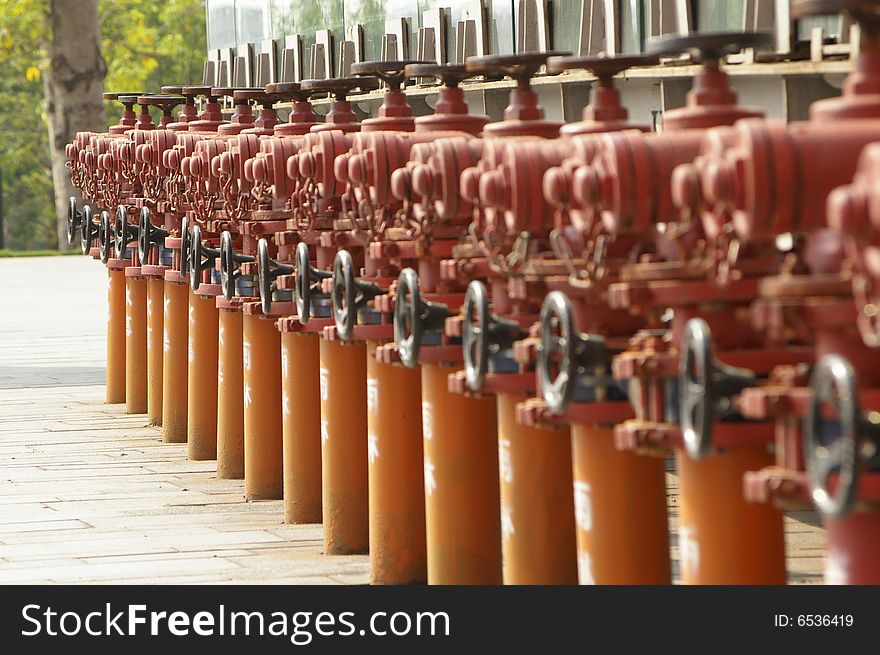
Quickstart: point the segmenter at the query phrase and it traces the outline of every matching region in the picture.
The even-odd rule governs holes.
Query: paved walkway
[[[283,524],[281,501],[244,502],[242,482],[216,479],[214,462],[188,462],[185,445],[162,443],[159,430],[147,427],[143,415],[126,416],[122,405],[104,405],[106,275],[101,265],[85,257],[0,259],[5,300],[0,316],[0,583],[71,582],[116,583],[156,582],[161,583],[367,583],[367,557],[323,557],[320,525],[294,526]],[[51,278],[59,283],[49,295],[43,285]]]
[[[324,557],[321,553],[321,526],[285,526],[280,501],[245,503],[242,482],[216,479],[214,462],[188,462],[185,445],[162,444],[159,430],[146,427],[144,416],[125,416],[123,406],[103,404],[106,273],[101,265],[83,256],[0,260],[5,300],[0,315],[0,583],[80,582],[103,583],[223,583],[367,583],[367,557]],[[811,511],[786,518],[791,583],[820,582],[824,535]],[[677,479],[669,475],[671,522],[677,521]],[[49,294],[43,286],[50,278],[58,284]],[[672,556],[677,561],[679,552],[673,543]]]

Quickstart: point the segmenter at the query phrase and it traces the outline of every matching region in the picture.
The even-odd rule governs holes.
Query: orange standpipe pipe
[[[665,476],[666,459],[644,456],[631,451],[623,451],[615,449],[613,429],[575,422],[571,427],[574,482],[574,503],[577,531],[579,583],[608,585],[671,584]]]
[[[784,584],[786,580],[783,514],[770,504],[749,503],[743,497],[743,477],[746,472],[760,470],[773,464],[773,457],[763,448],[736,448],[695,461],[680,449],[675,453],[680,477],[680,509],[679,547],[681,555],[681,577],[684,584],[722,585],[727,584]]]
[[[472,398],[449,392],[446,379],[456,368],[439,364],[423,363],[421,367],[428,580],[428,584],[498,584],[502,583],[498,455],[496,403],[494,397]]]
[[[126,414],[147,413],[147,319],[146,314],[147,280],[141,274],[140,266],[125,268],[125,363],[126,377],[125,388]]]
[[[313,333],[301,333],[284,330],[281,334],[281,349],[283,452],[284,520],[288,523],[320,523],[322,519],[321,409],[319,385],[319,336]]]
[[[162,394],[163,378],[162,374],[163,356],[163,328],[164,280],[160,277],[148,277],[147,282],[147,412],[149,425],[162,425]]]
[[[280,335],[272,320],[251,312],[258,311],[259,303],[248,303],[243,318],[243,360],[245,497],[249,500],[283,499],[282,460],[281,390]]]
[[[499,468],[503,567],[504,584],[578,584],[573,494],[571,445],[568,428],[555,430],[523,425],[516,421],[516,404],[525,396],[504,392],[497,395]]]
[[[866,511],[857,510],[842,519],[825,518],[824,523],[827,533],[827,551],[825,559],[825,584],[844,585],[880,585],[880,560],[877,556],[877,545],[880,541],[880,512],[867,506]]]
[[[108,278],[107,352],[106,385],[106,402],[112,404],[125,402],[126,396],[126,367],[125,363],[126,341],[125,335],[126,307],[125,260],[116,260],[110,259],[107,266]]]
[[[165,272],[165,281],[163,355],[163,417],[162,421],[164,442],[185,443],[187,438],[188,319],[189,297],[189,287],[177,271],[170,270]]]
[[[324,552],[329,555],[367,553],[369,541],[367,461],[366,360],[366,344],[362,342],[343,342],[336,340],[321,339],[319,385],[321,398],[322,470],[322,509],[324,529]]]
[[[238,309],[229,307],[222,296],[218,296],[216,302],[219,309],[217,391],[217,476],[222,479],[244,479],[244,426],[242,349],[243,329],[242,312]]]
[[[218,391],[217,384],[218,350],[218,313],[214,295],[205,295],[193,292],[190,296],[188,357],[188,391],[187,426],[188,455],[190,460],[216,460],[217,450]]]
[[[367,358],[367,388],[369,496],[369,532],[371,580],[372,584],[422,584],[427,581],[425,516],[421,403],[421,377],[418,369],[410,369],[398,364],[379,363],[375,358],[376,342],[369,342]]]

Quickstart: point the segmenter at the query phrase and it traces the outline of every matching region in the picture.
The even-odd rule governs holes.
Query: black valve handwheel
[[[187,276],[189,265],[191,238],[189,227],[189,219],[185,216],[181,222],[181,234],[180,253],[178,271],[181,277]]]
[[[547,63],[547,71],[554,74],[569,70],[588,70],[599,79],[608,79],[628,69],[636,67],[646,67],[659,64],[660,59],[658,55],[640,55],[593,56],[589,57],[570,56],[550,58]]]
[[[313,284],[323,279],[329,278],[332,274],[328,271],[323,271],[311,266],[308,245],[301,241],[297,246],[295,253],[295,281],[294,296],[298,319],[301,324],[305,324],[311,319],[311,304],[313,292]]]
[[[446,304],[429,302],[421,297],[418,273],[413,268],[405,268],[398,277],[394,309],[394,336],[401,362],[407,367],[412,368],[418,365],[422,341],[426,332],[441,330],[450,312]]]
[[[75,242],[77,234],[82,222],[82,213],[78,210],[76,198],[71,196],[68,201],[67,224],[67,229],[66,233],[68,244],[72,246]]]
[[[193,291],[197,291],[200,286],[202,269],[202,244],[201,229],[197,224],[192,227],[190,245],[188,253],[188,267],[190,286]]]
[[[512,347],[514,342],[527,336],[516,321],[497,317],[489,311],[488,291],[482,282],[475,280],[469,284],[465,296],[462,338],[466,378],[469,388],[474,391],[481,391],[488,369],[489,357]]]
[[[271,311],[274,293],[276,289],[275,281],[279,276],[293,273],[294,266],[277,262],[269,256],[269,243],[264,237],[258,241],[258,264],[259,290],[263,315],[270,315]]]
[[[714,403],[714,382],[712,374],[712,365],[714,357],[711,334],[705,320],[695,319],[687,323],[681,346],[680,367],[680,384],[679,391],[681,399],[680,418],[683,439],[687,452],[694,458],[706,457],[712,450],[712,432],[715,417],[712,407]]]
[[[232,301],[236,294],[236,282],[241,277],[240,268],[240,263],[251,263],[255,261],[254,256],[235,253],[232,234],[228,231],[224,231],[221,235],[220,260],[220,266],[221,288],[224,298],[228,301]]]
[[[152,232],[153,226],[150,219],[150,211],[148,207],[144,207],[141,209],[138,227],[139,228],[138,237],[138,254],[141,262],[145,264],[148,260],[151,245]]]
[[[221,289],[223,296],[227,301],[231,301],[236,294],[236,281],[240,275],[239,268],[236,262],[232,234],[228,231],[223,231],[221,235],[220,262]]]
[[[351,73],[354,75],[365,75],[379,77],[391,90],[399,90],[407,76],[405,72],[406,67],[411,65],[426,64],[431,62],[416,60],[400,60],[398,61],[376,61],[358,62],[351,65]]]
[[[589,373],[594,385],[605,384],[596,379],[595,373],[608,371],[610,360],[604,336],[581,333],[576,329],[572,304],[566,294],[560,291],[553,291],[545,297],[540,316],[540,337],[537,364],[543,399],[551,411],[560,414],[567,410],[573,399],[578,380],[584,379],[581,374]]]
[[[839,355],[826,355],[817,364],[811,377],[810,385],[812,393],[804,425],[804,455],[812,499],[817,508],[825,515],[834,518],[842,518],[848,514],[855,502],[859,475],[858,455],[862,417],[858,396],[858,386],[855,373],[849,362]],[[825,405],[832,407],[836,415],[840,433],[835,436],[827,435],[826,430],[832,422],[822,413]],[[829,488],[829,479],[833,473],[837,474],[836,485],[833,491]]]
[[[713,451],[713,437],[714,425],[718,417],[731,410],[733,396],[755,383],[756,377],[752,371],[725,365],[715,359],[710,327],[703,319],[695,318],[688,321],[682,338],[679,365],[680,422],[685,449],[692,458],[699,459],[707,456]]]
[[[650,55],[667,56],[688,53],[696,63],[703,63],[719,61],[727,55],[736,53],[748,48],[760,49],[770,47],[774,44],[774,36],[768,33],[756,32],[713,32],[709,33],[696,33],[685,36],[674,35],[647,40],[646,53]]]
[[[354,77],[304,80],[301,84],[302,89],[311,93],[329,93],[339,100],[344,100],[350,94],[357,90],[361,92],[367,92],[377,89],[379,85],[379,81],[377,77],[359,76],[352,76]]]
[[[129,223],[127,210],[123,205],[119,205],[116,212],[115,227],[114,233],[115,241],[116,256],[120,258],[124,257],[128,245],[136,240],[138,235],[137,226]]]
[[[407,268],[400,272],[398,279],[394,310],[394,336],[400,358],[404,365],[410,368],[417,366],[424,328],[420,312],[421,299],[418,275],[412,268]]]
[[[432,77],[437,79],[444,85],[448,87],[458,87],[463,81],[478,75],[478,73],[468,71],[464,64],[439,64],[435,62],[428,63],[418,63],[408,64],[403,71],[406,78],[413,78]]]
[[[351,340],[357,321],[357,312],[382,291],[376,284],[356,279],[353,258],[347,250],[341,250],[337,253],[334,263],[332,278],[332,290],[331,297],[335,324],[338,336],[343,340]]]
[[[190,286],[193,291],[197,291],[200,288],[202,272],[213,269],[217,260],[221,255],[220,249],[215,248],[211,248],[204,245],[202,238],[201,228],[197,225],[192,227],[192,233],[189,254],[189,267]]]
[[[467,385],[476,392],[482,388],[488,368],[489,346],[488,331],[489,317],[489,303],[487,289],[483,283],[475,280],[469,283],[466,292],[464,304],[464,317],[462,337],[464,360]]]
[[[340,250],[335,257],[332,278],[332,302],[335,322],[338,336],[345,341],[351,338],[356,320],[356,289],[353,258],[347,250]]]
[[[149,258],[150,250],[155,246],[162,244],[165,237],[169,236],[169,232],[165,229],[153,225],[151,221],[151,213],[149,207],[143,207],[140,213],[140,217],[138,227],[138,252],[141,263],[147,263]]]
[[[114,236],[114,228],[109,213],[105,210],[101,212],[98,234],[99,250],[101,262],[107,264],[112,255]]]
[[[467,58],[464,63],[467,71],[476,75],[486,75],[501,74],[523,82],[534,76],[547,62],[552,57],[569,56],[571,52],[565,51],[548,51],[544,52],[536,52],[479,56]]]
[[[89,255],[94,241],[99,235],[100,229],[100,224],[94,220],[93,213],[90,205],[84,205],[82,212],[82,219],[80,227],[81,243],[81,250],[83,255]]]
[[[551,291],[544,300],[540,316],[540,345],[538,353],[538,368],[543,398],[550,410],[556,413],[562,413],[567,409],[572,400],[577,372],[575,360],[575,337],[576,331],[571,303],[567,296],[560,291]],[[555,377],[553,373],[554,367],[556,371]]]

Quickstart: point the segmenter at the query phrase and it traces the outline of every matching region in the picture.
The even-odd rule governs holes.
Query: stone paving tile
[[[106,274],[102,267],[84,258],[53,258],[12,265],[0,259],[0,275],[24,285],[37,278],[24,270],[50,268],[64,284],[56,300],[27,313],[0,315],[0,583],[49,583],[53,582],[130,583],[182,582],[201,583],[296,582],[306,584],[338,584],[329,573],[367,578],[368,563],[364,557],[324,558],[320,526],[284,526],[281,501],[249,503],[243,499],[243,481],[216,479],[216,462],[188,462],[185,444],[162,444],[160,429],[148,427],[144,415],[126,415],[122,405],[105,406],[103,384]],[[58,316],[64,316],[64,329],[58,329]]]

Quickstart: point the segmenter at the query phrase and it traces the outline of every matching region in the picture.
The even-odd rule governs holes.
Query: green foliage
[[[0,0],[0,102],[0,180],[6,247],[14,250],[55,248],[57,242],[41,70],[45,68],[46,56],[43,44],[46,38],[48,3],[44,0]],[[160,84],[199,83],[206,49],[204,0],[99,0],[103,55],[109,66],[105,87],[109,90],[158,91]],[[107,123],[118,121],[119,104],[107,103]]]
[[[101,23],[103,55],[108,64],[108,73],[104,83],[107,90],[139,91],[158,92],[161,85],[200,84],[206,47],[204,0],[99,0],[99,19]],[[107,113],[108,125],[118,121],[120,105],[108,102]]]
[[[54,204],[43,100],[43,88],[40,72],[45,55],[41,47],[45,26],[45,5],[38,0],[0,0],[0,77],[0,150],[0,184],[2,188],[2,214],[4,221],[5,245],[17,249],[28,249],[54,247],[56,241]]]

